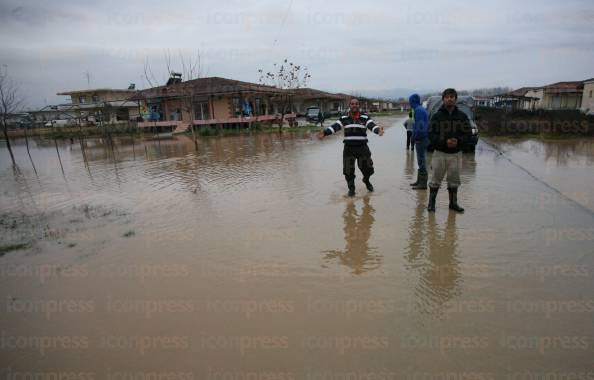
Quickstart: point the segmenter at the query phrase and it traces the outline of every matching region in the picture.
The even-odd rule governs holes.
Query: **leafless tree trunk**
[[[9,78],[6,69],[4,72],[0,72],[0,118],[7,147],[14,167],[16,167],[16,163],[9,139],[8,132],[8,119],[10,115],[20,111],[23,103],[23,98],[20,97],[19,93],[19,89],[16,83]]]

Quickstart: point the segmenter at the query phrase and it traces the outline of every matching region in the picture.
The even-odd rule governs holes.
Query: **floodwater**
[[[422,379],[510,379],[591,376],[594,369],[594,214],[590,201],[593,191],[593,141],[540,142],[536,141],[479,143],[475,154],[464,154],[459,201],[467,212],[460,216],[447,210],[447,191],[440,190],[436,214],[426,213],[427,191],[410,190],[416,162],[406,149],[402,119],[377,118],[387,128],[384,137],[369,136],[376,172],[372,179],[377,191],[369,195],[357,176],[357,196],[349,200],[341,171],[342,143],[339,135],[318,142],[313,133],[199,138],[197,146],[186,136],[157,140],[120,138],[113,145],[100,139],[85,140],[84,152],[79,142],[30,142],[30,159],[23,141],[13,142],[19,170],[13,171],[4,143],[0,149],[1,212],[0,303],[0,366],[10,380],[37,373],[42,380],[70,375],[77,379]]]

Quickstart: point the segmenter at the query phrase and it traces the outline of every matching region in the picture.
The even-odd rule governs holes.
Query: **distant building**
[[[32,117],[34,124],[38,127],[42,127],[46,124],[52,121],[57,120],[72,120],[73,123],[76,123],[77,116],[70,105],[49,105],[51,106],[46,106],[38,110],[29,111],[29,113]]]
[[[292,90],[292,111],[298,115],[304,115],[308,107],[317,106],[323,113],[334,115],[344,113],[348,108],[349,96],[345,94],[336,94],[310,88],[301,88]]]
[[[484,107],[493,107],[494,105],[494,98],[489,96],[473,96],[475,106]]]
[[[533,99],[531,103],[530,104],[532,108],[529,108],[533,110],[535,109],[539,109],[543,108],[544,91],[543,87],[530,87],[527,92],[526,90],[525,96]]]
[[[529,96],[527,93],[537,91],[538,88],[534,87],[523,87],[507,93],[496,95],[493,98],[493,105],[498,108],[502,108],[510,110],[535,110],[540,98]]]
[[[590,114],[594,114],[594,78],[583,81],[583,92],[582,97],[581,108],[580,106],[581,111]]]
[[[543,87],[543,91],[542,108],[550,110],[569,109],[580,109],[582,106],[582,97],[584,86],[584,81],[571,81],[569,82],[560,82],[548,85]]]
[[[56,95],[70,96],[70,103],[59,105],[57,110],[73,116],[80,123],[107,123],[111,124],[136,120],[140,115],[142,111],[142,104],[137,100],[132,100],[137,91],[130,89],[116,89],[102,88],[100,89],[92,89],[61,92]]]

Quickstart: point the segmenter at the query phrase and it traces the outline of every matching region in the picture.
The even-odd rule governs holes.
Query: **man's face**
[[[359,112],[359,101],[356,99],[352,99],[350,102],[350,108],[351,112]]]
[[[452,94],[448,94],[444,96],[443,101],[445,107],[450,108],[455,106],[456,102],[456,97]]]

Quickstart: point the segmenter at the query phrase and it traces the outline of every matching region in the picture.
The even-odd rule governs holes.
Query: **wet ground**
[[[374,194],[368,194],[357,176],[358,195],[349,200],[341,170],[342,141],[338,135],[319,142],[310,132],[292,135],[265,134],[199,139],[197,149],[189,137],[155,140],[117,139],[113,145],[99,139],[70,142],[32,142],[30,159],[23,141],[14,142],[19,172],[12,170],[4,144],[0,149],[1,166],[0,351],[3,371],[14,379],[23,374],[72,374],[114,379],[148,379],[160,375],[175,379],[476,379],[568,378],[558,376],[592,376],[594,351],[594,234],[592,141],[480,141],[475,154],[464,154],[460,202],[467,212],[461,216],[447,210],[447,191],[439,192],[437,213],[426,213],[427,191],[411,191],[415,163],[413,155],[406,151],[402,119],[378,118],[387,128],[384,137],[369,136],[376,170]]]

